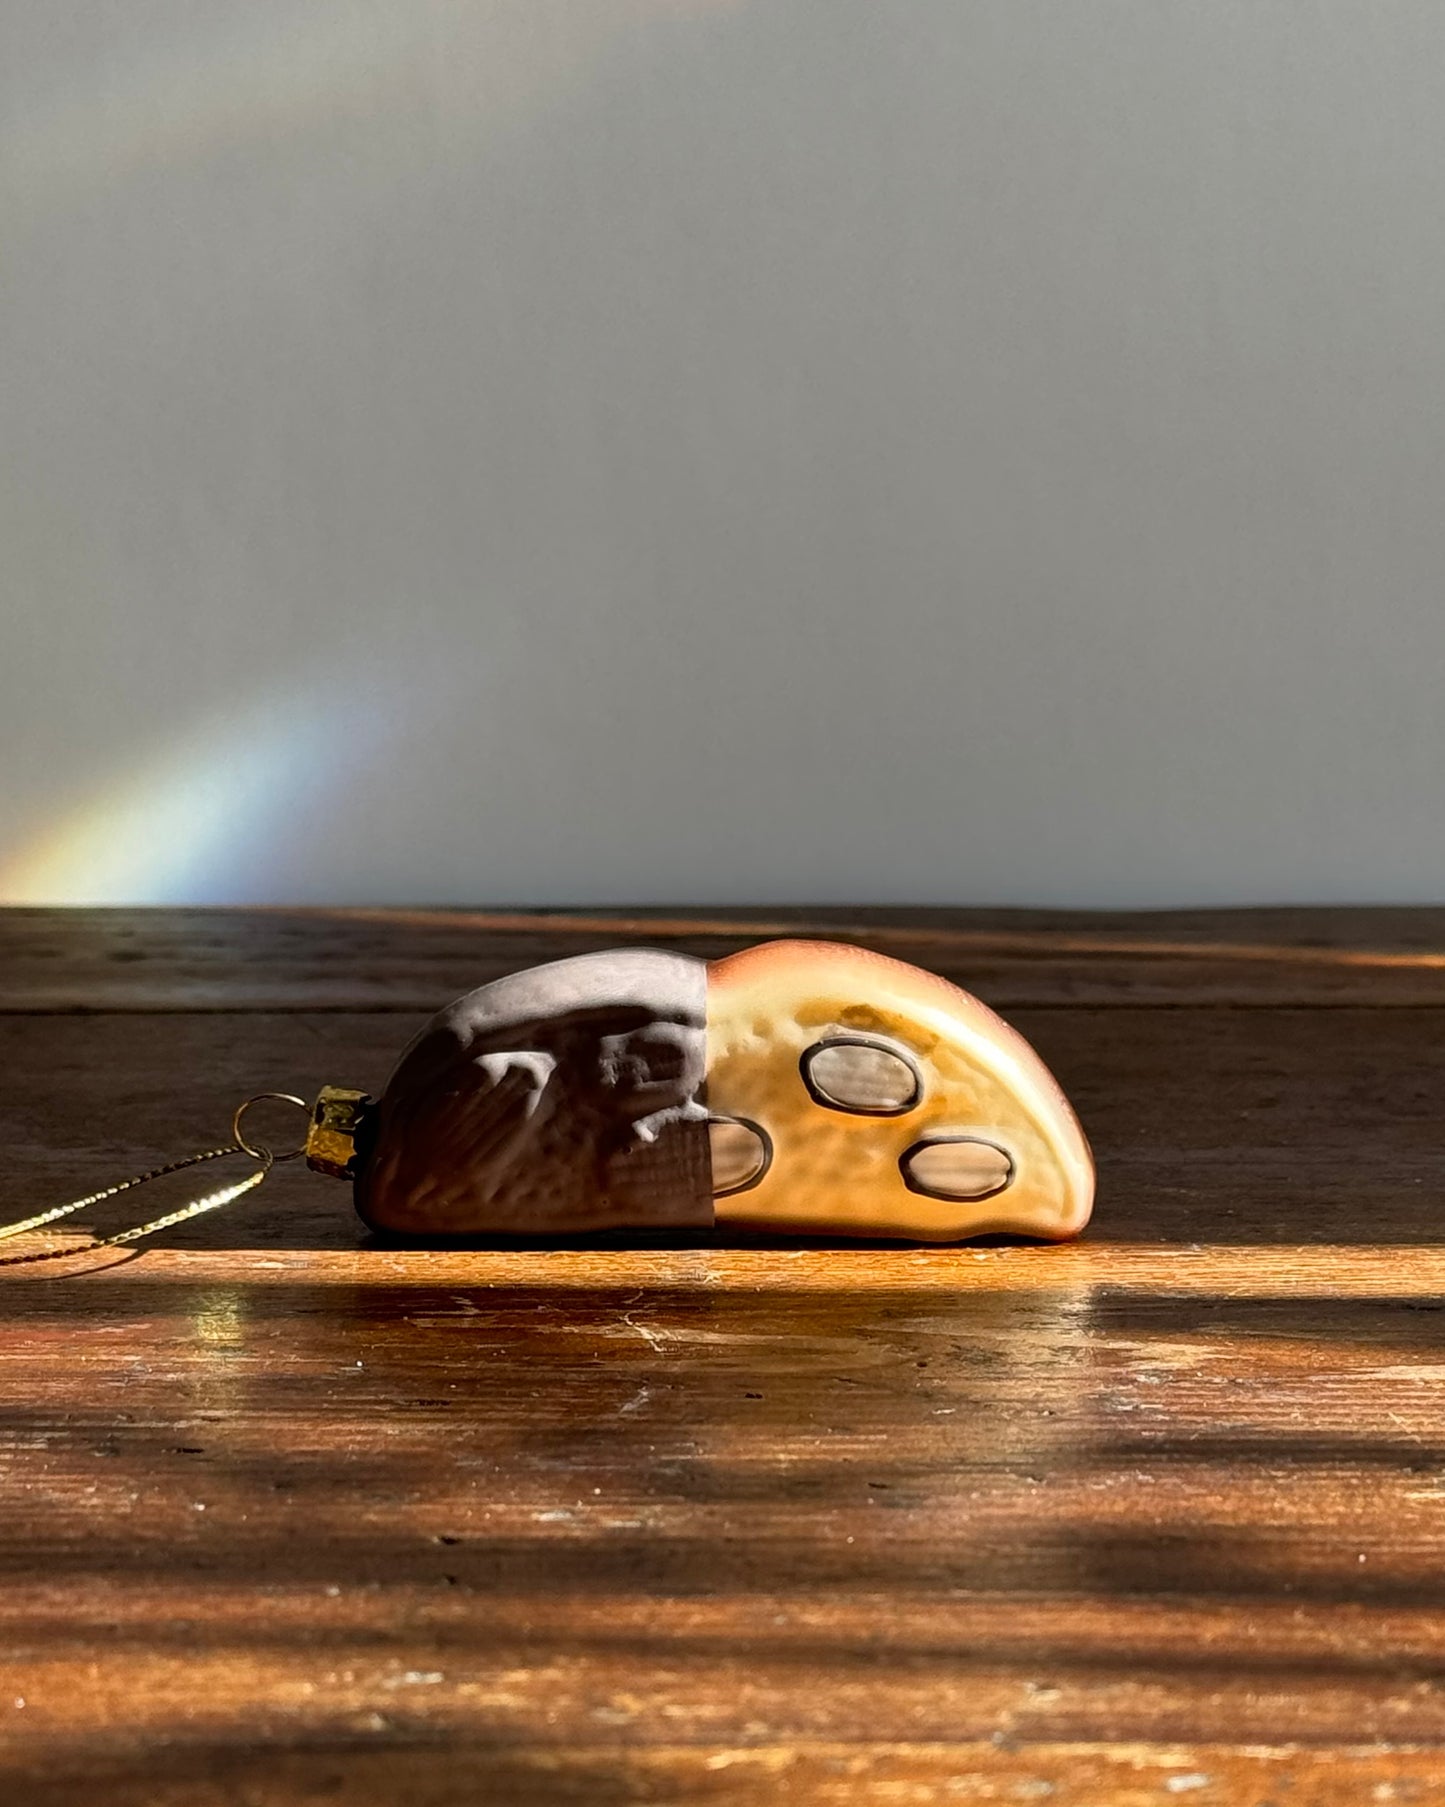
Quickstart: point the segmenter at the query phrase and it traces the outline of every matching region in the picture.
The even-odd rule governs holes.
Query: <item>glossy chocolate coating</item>
[[[571,958],[508,976],[462,998],[439,1014],[406,1050],[376,1107],[369,1151],[356,1183],[357,1210],[375,1227],[418,1234],[520,1233],[530,1235],[631,1227],[704,1226],[714,1222],[706,1112],[699,1100],[705,1071],[706,966],[690,956],[657,950],[626,949]]]

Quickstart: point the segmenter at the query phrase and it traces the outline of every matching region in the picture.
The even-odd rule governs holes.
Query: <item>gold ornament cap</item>
[[[366,1115],[373,1102],[368,1094],[354,1089],[329,1086],[321,1090],[313,1106],[305,1148],[306,1163],[311,1170],[352,1181],[356,1175],[356,1142]]]

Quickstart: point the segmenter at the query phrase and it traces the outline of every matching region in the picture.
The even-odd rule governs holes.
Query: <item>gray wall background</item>
[[[850,900],[1109,903],[1439,898],[1445,891],[1445,9],[1435,0],[47,0],[0,0],[0,608],[0,895],[8,898],[545,901]]]

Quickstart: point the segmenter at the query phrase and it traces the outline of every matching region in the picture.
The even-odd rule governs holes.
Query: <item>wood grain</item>
[[[365,1008],[427,1013],[492,978],[542,960],[629,944],[675,947],[711,960],[763,939],[791,935],[855,942],[928,967],[996,1006],[1196,1003],[1244,1007],[1349,1004],[1445,1007],[1445,909],[1259,909],[1204,912],[1073,913],[1022,911],[731,909],[706,913],[607,911],[560,913],[330,909],[75,909],[58,939],[53,910],[0,908],[0,1010],[81,1012],[160,1009],[310,1011]]]
[[[231,1212],[183,1226],[152,1247],[0,1269],[0,1776],[9,1799],[209,1807],[211,1803],[961,1802],[1318,1804],[1445,1800],[1445,1207],[1441,1194],[1445,1006],[1425,968],[1344,968],[1350,983],[1304,996],[1288,951],[1249,996],[1180,988],[1151,954],[1107,956],[1112,1000],[1066,992],[1008,1008],[1073,1095],[1100,1162],[1098,1214],[1080,1244],[923,1250],[690,1234],[430,1250],[367,1240],[340,1184],[287,1168]],[[223,1134],[233,1100],[263,1086],[372,1085],[466,957],[482,967],[572,950],[581,931],[532,924],[490,932],[369,918],[356,934],[378,938],[359,973],[320,947],[317,916],[227,913],[137,920],[143,955],[105,976],[120,921],[27,912],[0,924],[7,1217]],[[1288,946],[1426,953],[1442,918],[1331,914],[1282,923]],[[891,912],[890,926],[953,934],[953,918]],[[1222,946],[1236,927],[1199,916],[1189,933]],[[1097,925],[1052,919],[1039,934],[1088,936]]]

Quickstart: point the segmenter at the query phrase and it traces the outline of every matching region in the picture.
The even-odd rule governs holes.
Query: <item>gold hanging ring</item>
[[[236,1147],[253,1158],[268,1165],[284,1163],[301,1157],[306,1152],[306,1141],[290,1151],[277,1153],[264,1144],[254,1144],[246,1138],[242,1126],[247,1111],[261,1102],[272,1101],[293,1104],[306,1113],[309,1121],[310,1108],[303,1099],[295,1095],[276,1092],[263,1092],[247,1099],[236,1109],[232,1122],[232,1135]]]

